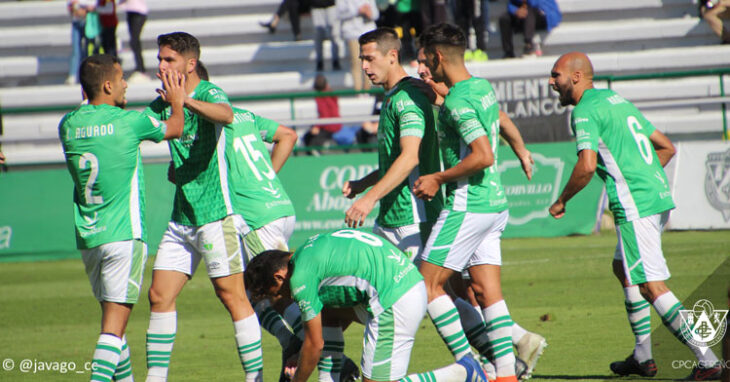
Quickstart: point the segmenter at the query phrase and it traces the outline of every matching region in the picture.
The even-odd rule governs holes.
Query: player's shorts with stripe
[[[420,255],[422,251],[431,229],[433,223],[416,223],[399,227],[382,227],[376,223],[373,228],[373,233],[383,237],[402,251],[413,261]]]
[[[406,376],[416,333],[427,308],[427,295],[425,284],[423,280],[415,285],[395,302],[393,306],[376,316],[370,316],[365,324],[361,365],[362,375],[374,381],[392,381],[399,380]]]
[[[144,268],[147,257],[147,245],[140,240],[128,240],[103,244],[99,246],[81,251],[82,257],[94,295],[98,301],[133,304],[138,301],[140,290],[142,284]]]
[[[275,220],[255,230],[250,231],[249,233],[241,236],[242,247],[244,252],[244,261],[246,264],[257,255],[263,251],[276,249],[288,251],[288,242],[293,232],[295,225],[295,216],[287,216]]]
[[[204,260],[209,278],[216,278],[243,272],[243,262],[238,229],[242,223],[236,221],[242,217],[235,215],[230,215],[222,219],[200,226],[185,226],[171,221],[161,240],[153,269],[178,271],[192,277],[201,260]]]
[[[661,234],[669,216],[669,211],[664,212],[615,225],[618,238],[614,259],[622,261],[625,275],[632,286],[649,281],[663,281],[669,279],[670,275],[661,247]]]
[[[459,272],[472,266],[486,264],[501,265],[501,257],[500,240],[509,216],[507,210],[497,213],[474,213],[473,212],[442,210],[429,238],[421,258],[424,261]]]

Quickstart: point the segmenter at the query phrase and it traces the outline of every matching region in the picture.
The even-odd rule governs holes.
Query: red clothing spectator
[[[338,102],[338,98],[335,96],[324,96],[322,97],[316,97],[315,100],[317,106],[318,116],[320,118],[339,118],[340,116]],[[316,126],[331,133],[336,133],[342,128],[342,124],[339,123],[335,124],[320,125]]]

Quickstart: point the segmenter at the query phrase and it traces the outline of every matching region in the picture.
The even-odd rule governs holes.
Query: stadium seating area
[[[490,35],[489,50],[490,61],[468,64],[472,73],[491,79],[547,77],[557,55],[579,49],[589,53],[598,74],[633,74],[724,67],[730,60],[730,47],[722,46],[706,24],[698,18],[696,5],[690,0],[557,0],[564,15],[563,23],[549,35],[542,35],[543,56],[538,58],[502,60],[498,33]],[[308,16],[303,17],[303,41],[293,42],[286,18],[274,35],[257,24],[268,20],[279,0],[156,0],[149,2],[150,14],[142,34],[145,62],[150,71],[157,63],[155,38],[158,34],[178,30],[190,32],[199,38],[203,47],[202,58],[215,81],[232,96],[303,91],[310,91],[315,70],[312,27]],[[0,1],[0,76],[0,105],[5,108],[71,104],[80,100],[79,87],[62,84],[68,72],[70,28],[64,0],[49,1]],[[708,97],[721,97],[721,87],[717,76],[665,80],[642,80],[614,83],[612,87],[644,109],[646,114],[662,132],[687,136],[719,135],[722,130],[722,112],[718,103],[694,104],[682,101],[688,99],[706,101]],[[3,115],[1,142],[10,164],[57,162],[62,156],[56,137],[56,127],[62,113],[47,113]],[[291,121],[289,100],[244,103],[237,105],[282,122]],[[342,116],[366,116],[372,107],[372,98],[353,98],[340,99]],[[155,82],[129,85],[127,97],[130,101],[146,101],[154,97]],[[127,27],[121,14],[117,35],[122,44],[121,59],[126,70],[132,70],[133,59],[128,47]],[[316,114],[313,99],[300,99],[293,104],[297,118],[314,118]],[[348,71],[327,72],[331,86],[336,89],[348,88],[352,82]],[[504,0],[490,3],[490,15],[494,24],[505,8]],[[144,147],[145,156],[166,156],[166,147]],[[522,51],[517,37],[517,51]]]

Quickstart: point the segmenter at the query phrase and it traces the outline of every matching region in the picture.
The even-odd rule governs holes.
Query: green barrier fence
[[[34,260],[78,256],[75,246],[72,203],[73,184],[65,168],[52,170],[16,171],[0,174],[0,261],[21,260]],[[500,168],[510,207],[510,220],[504,237],[539,237],[589,233],[595,228],[603,187],[599,179],[594,179],[587,188],[568,204],[566,217],[556,221],[546,212],[566,182],[577,159],[574,143],[557,143],[528,145],[535,159],[534,176],[531,182],[527,181],[515,156],[507,146],[500,146]],[[345,181],[362,177],[377,167],[376,153],[353,153],[322,156],[299,156],[290,158],[280,173],[281,179],[294,203],[298,221],[290,245],[296,247],[313,234],[344,227],[344,211],[354,202],[342,196],[341,189]],[[174,187],[166,179],[167,163],[151,163],[145,165],[147,208],[146,214],[150,253],[154,253],[170,217]],[[365,225],[372,226],[378,209],[370,215]]]

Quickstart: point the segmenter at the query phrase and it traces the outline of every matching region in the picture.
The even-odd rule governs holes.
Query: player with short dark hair
[[[439,115],[439,142],[444,163],[444,171],[421,176],[415,183],[414,192],[420,198],[429,199],[438,194],[442,185],[446,185],[446,201],[420,258],[421,262],[419,269],[424,277],[428,291],[429,313],[435,322],[440,321],[440,312],[454,308],[454,304],[443,287],[454,273],[467,270],[471,278],[471,286],[484,319],[497,381],[515,381],[515,358],[512,348],[511,334],[513,323],[501,292],[500,278],[501,262],[500,238],[508,220],[507,201],[497,168],[497,152],[499,129],[499,108],[495,93],[490,83],[484,79],[472,77],[464,65],[466,39],[461,29],[453,25],[442,23],[428,28],[419,38],[425,54],[425,62],[435,82],[444,82],[449,89]],[[445,339],[464,331],[457,320],[448,330],[438,330]],[[524,165],[531,166],[529,155],[520,155]]]
[[[130,354],[125,337],[126,325],[133,306],[138,300],[147,253],[146,241],[144,176],[139,146],[144,139],[159,142],[164,139],[172,139],[181,137],[184,122],[183,103],[185,95],[185,78],[177,71],[167,71],[161,78],[165,89],[159,91],[166,96],[172,109],[168,120],[164,122],[135,111],[123,110],[127,85],[118,59],[108,55],[87,57],[80,66],[80,81],[89,103],[65,115],[59,126],[59,137],[62,143],[68,169],[74,182],[74,215],[77,245],[80,250],[93,291],[102,308],[102,326],[92,363],[91,381],[132,381]]]
[[[595,172],[605,181],[610,209],[613,213],[618,239],[613,264],[614,273],[624,289],[626,311],[636,339],[634,351],[625,360],[612,363],[610,369],[620,375],[636,374],[651,377],[658,371],[652,356],[651,345],[650,305],[654,307],[668,329],[683,343],[691,349],[699,361],[688,379],[693,380],[719,379],[722,369],[715,354],[709,349],[705,352],[687,342],[685,335],[688,329],[679,312],[685,308],[664,282],[671,276],[661,250],[661,233],[671,211],[674,207],[666,175],[663,168],[675,154],[675,148],[669,139],[652,125],[634,105],[610,89],[596,89],[593,85],[593,67],[588,57],[582,52],[571,52],[560,57],[552,68],[549,83],[559,96],[562,106],[575,105],[571,118],[571,127],[576,137],[578,160],[568,181],[557,200],[548,210],[556,220],[564,216],[567,202],[590,182]]]
[[[182,72],[186,78],[185,127],[181,138],[170,142],[170,150],[173,161],[176,189],[171,220],[158,248],[149,295],[151,315],[147,336],[147,382],[166,381],[177,326],[175,301],[185,284],[193,275],[200,261],[204,260],[207,272],[217,295],[230,314],[233,324],[238,353],[247,381],[261,381],[263,364],[260,326],[245,292],[242,273],[244,266],[239,234],[248,229],[234,210],[225,155],[226,144],[224,126],[233,122],[234,114],[226,94],[220,87],[200,78],[197,67],[201,46],[194,36],[184,32],[175,32],[158,37],[159,76],[171,70]],[[144,113],[165,120],[168,115],[168,102],[163,94],[150,104]]]
[[[322,332],[324,323],[335,321],[346,325],[354,319],[365,325],[361,366],[364,381],[480,381],[487,382],[478,362],[471,357],[464,357],[458,362],[440,369],[406,377],[413,342],[426,308],[426,293],[423,279],[409,258],[384,238],[358,230],[345,229],[312,237],[293,254],[283,251],[267,251],[252,259],[246,271],[246,282],[254,293],[297,303],[301,311],[305,337],[299,357],[298,367],[291,381],[305,382],[320,358],[324,344]]]

